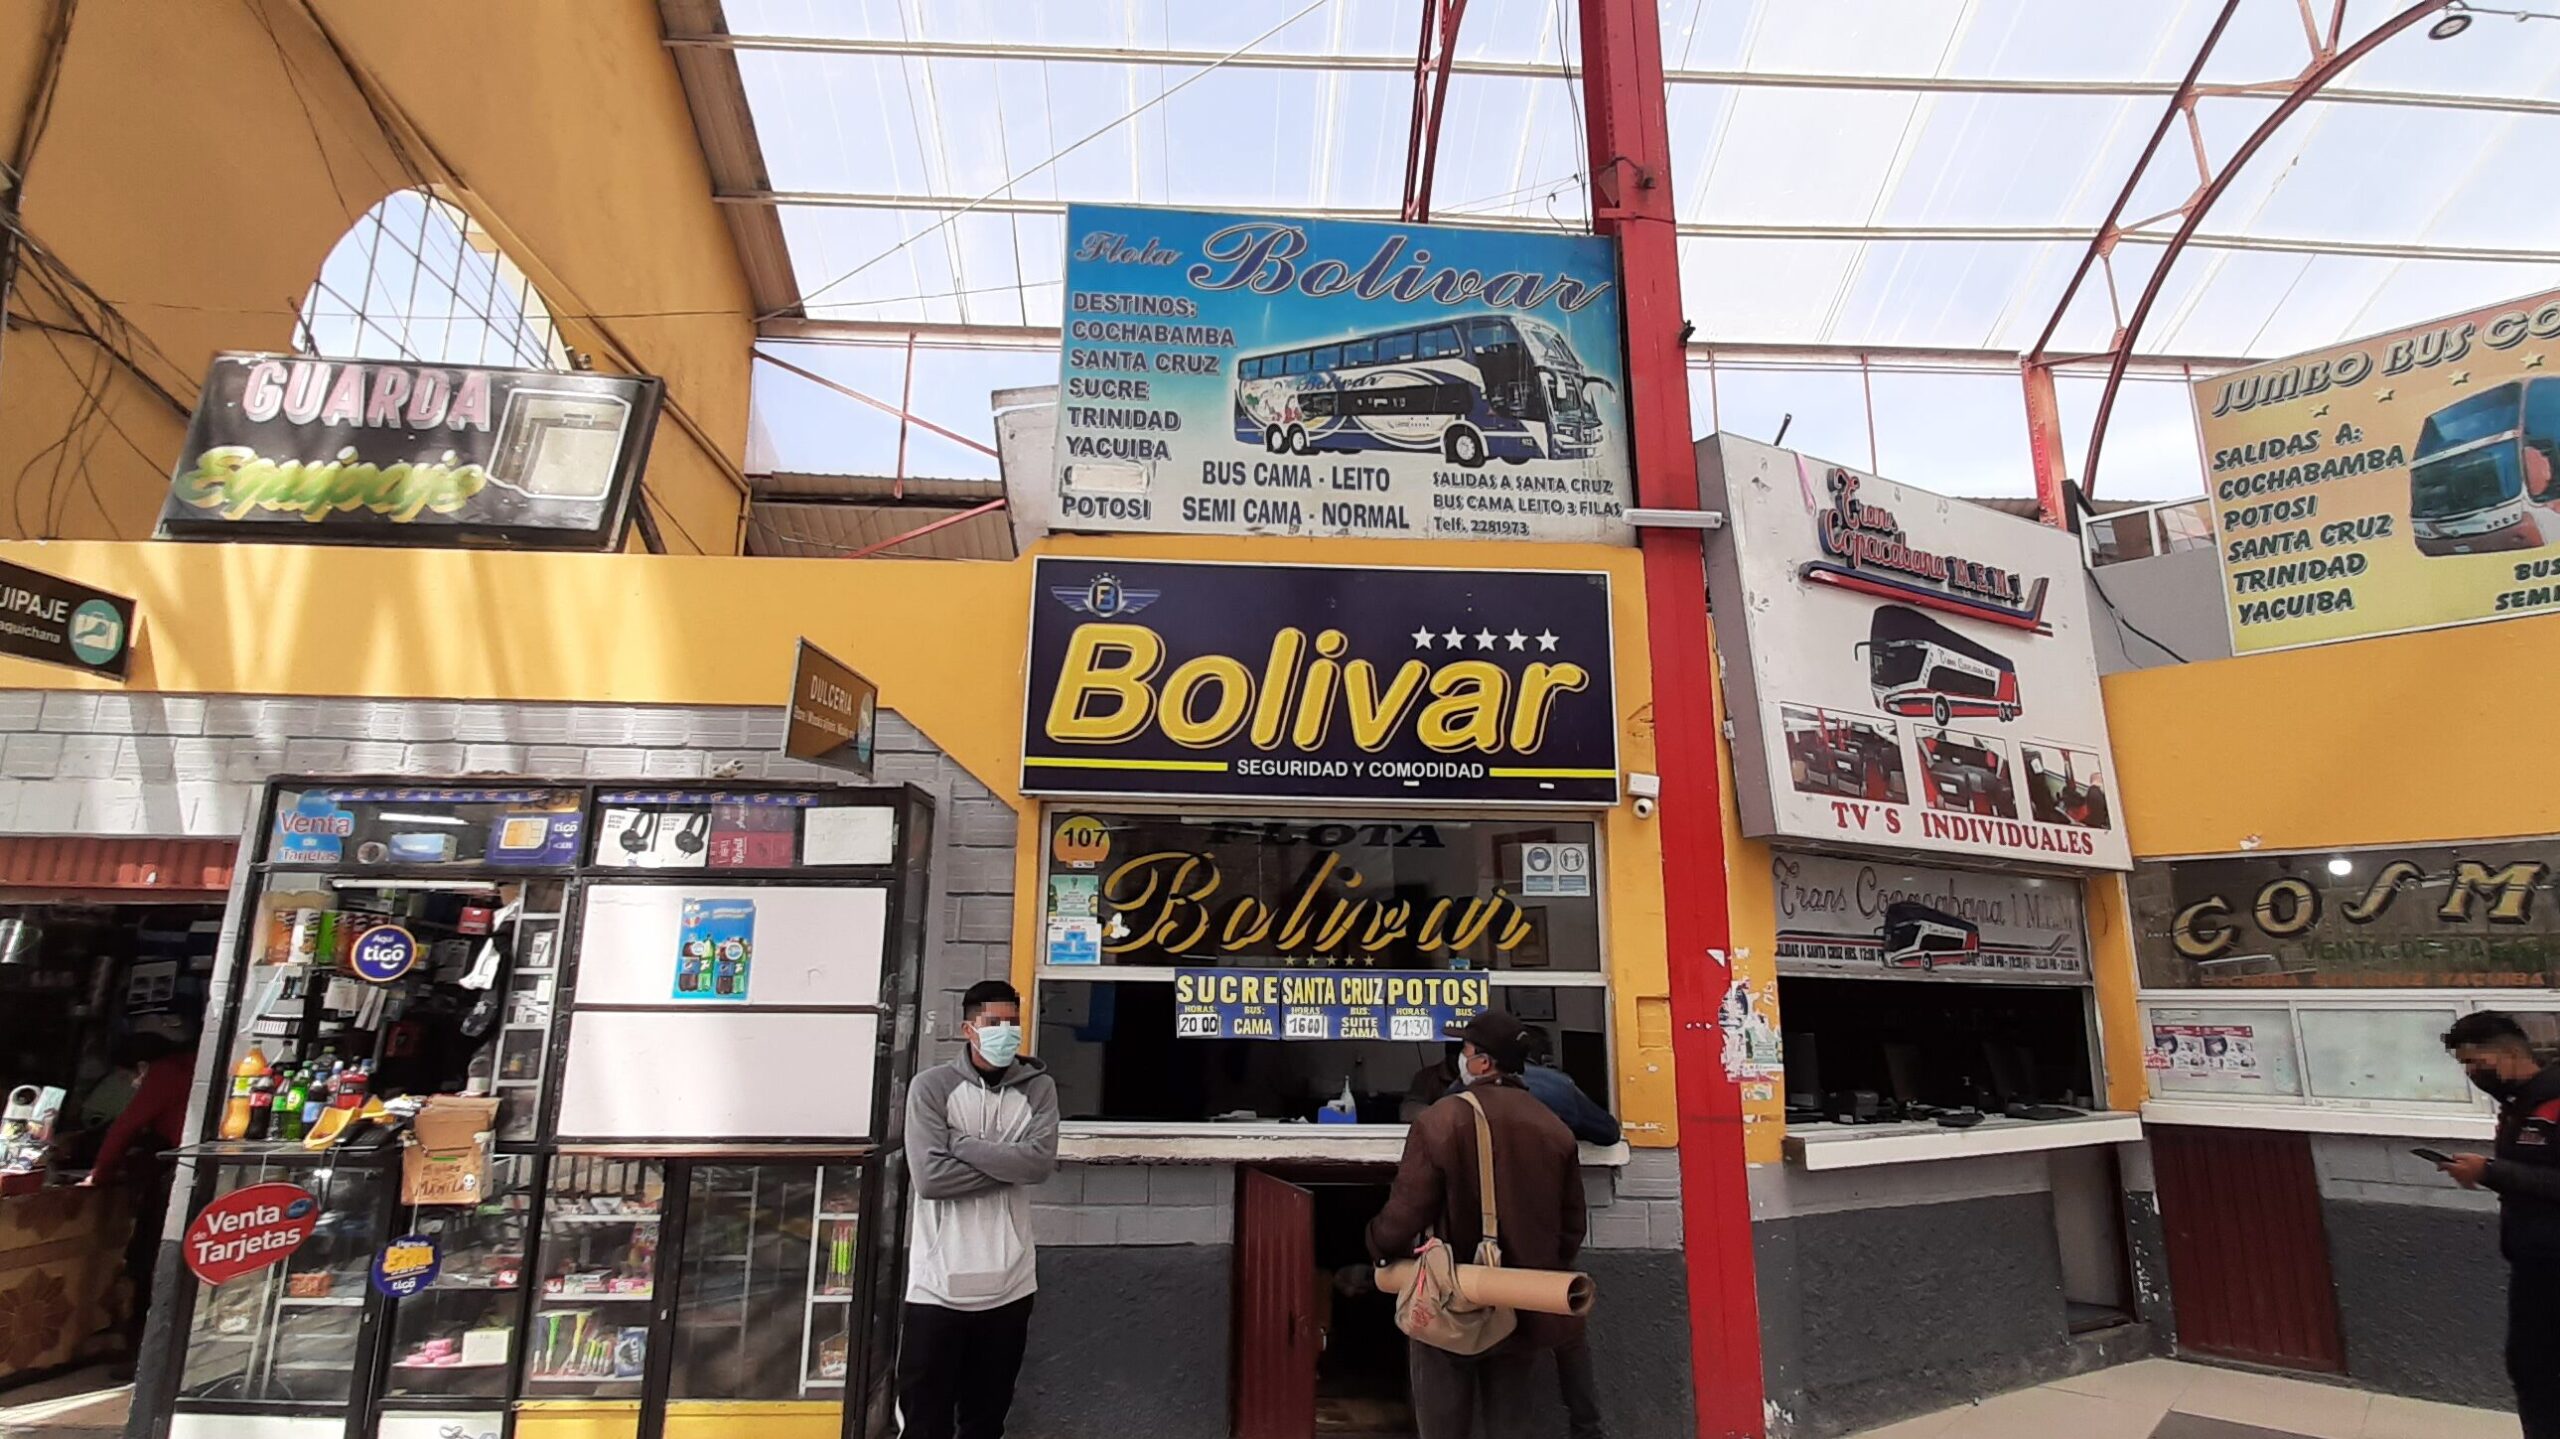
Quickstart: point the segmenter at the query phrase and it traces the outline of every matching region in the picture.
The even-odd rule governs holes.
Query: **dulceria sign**
[[[340,360],[265,354],[224,354],[208,375],[160,522],[163,535],[417,544],[472,542],[548,547],[617,547],[653,427],[663,386],[651,378]]]
[[[1041,559],[1035,573],[1022,785],[1026,792],[1603,805],[1616,800],[1616,718],[1608,580],[1604,574],[1249,566]]]

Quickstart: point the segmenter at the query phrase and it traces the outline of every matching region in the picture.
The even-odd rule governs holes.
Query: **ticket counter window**
[[[1509,819],[1278,819],[1057,810],[1049,817],[1043,951],[1035,1015],[1039,1053],[1056,1079],[1067,1120],[1398,1123],[1404,1100],[1449,1053],[1436,1034],[1356,1038],[1238,1038],[1185,1026],[1176,981],[1186,971],[1254,971],[1352,976],[1453,972],[1485,975],[1494,1001],[1539,1031],[1551,1062],[1597,1098],[1610,1095],[1596,831],[1592,823]]]

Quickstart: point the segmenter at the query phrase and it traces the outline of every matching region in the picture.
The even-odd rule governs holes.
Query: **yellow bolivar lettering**
[[[1278,946],[1284,951],[1298,950],[1306,941],[1308,911],[1327,880],[1342,863],[1339,852],[1328,852],[1320,863],[1314,875],[1303,883],[1298,897],[1282,927]]]
[[[2378,871],[2362,896],[2342,907],[2342,912],[2350,921],[2360,924],[2372,922],[2386,911],[2399,889],[2422,878],[2424,871],[2415,861],[2401,859],[2388,862]]]
[[[2538,861],[2517,861],[2493,872],[2485,864],[2474,860],[2458,861],[2451,885],[2439,912],[2442,919],[2471,922],[2476,899],[2490,897],[2487,918],[2492,923],[2519,924],[2527,919],[2535,887],[2549,867]]]
[[[1523,671],[1517,705],[1511,721],[1509,739],[1512,751],[1523,754],[1535,753],[1541,745],[1556,699],[1562,694],[1580,691],[1588,685],[1590,676],[1582,666],[1569,663],[1551,665],[1534,661]]]
[[[1310,664],[1291,733],[1291,740],[1299,749],[1309,751],[1320,749],[1324,745],[1329,729],[1333,700],[1341,667],[1339,657],[1347,650],[1347,638],[1341,630],[1328,628],[1318,633],[1315,643],[1318,658]]]
[[[1143,731],[1155,706],[1150,682],[1164,659],[1163,641],[1151,630],[1137,624],[1080,624],[1070,637],[1045,728],[1049,738],[1063,742],[1101,744],[1123,741]]]
[[[1391,739],[1421,691],[1431,670],[1422,660],[1408,660],[1398,667],[1384,694],[1379,693],[1376,668],[1367,660],[1353,661],[1344,668],[1344,690],[1353,741],[1363,750],[1374,752],[1383,748]]]
[[[1423,709],[1419,721],[1419,738],[1431,749],[1444,752],[1470,748],[1489,752],[1498,750],[1502,743],[1502,715],[1508,691],[1508,677],[1498,665],[1484,660],[1462,660],[1445,666],[1431,678],[1430,688],[1435,698]]]
[[[1259,944],[1269,933],[1272,917],[1271,909],[1259,899],[1247,895],[1238,897],[1229,909],[1222,931],[1221,948],[1231,951]]]
[[[1242,663],[1226,655],[1211,654],[1194,657],[1177,667],[1166,681],[1159,704],[1159,725],[1168,738],[1189,748],[1209,748],[1225,742],[1245,720],[1253,692],[1252,679]],[[1215,700],[1203,716],[1198,700],[1201,690],[1214,686]]]
[[[1297,668],[1304,656],[1306,637],[1302,629],[1284,628],[1275,636],[1253,713],[1250,731],[1251,742],[1259,749],[1268,750],[1275,748],[1282,738],[1290,699],[1293,695]]]

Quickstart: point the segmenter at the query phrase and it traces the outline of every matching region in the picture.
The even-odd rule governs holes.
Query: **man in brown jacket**
[[[1506,1267],[1564,1270],[1573,1266],[1587,1227],[1575,1139],[1560,1119],[1525,1088],[1521,1077],[1528,1059],[1528,1037],[1518,1019],[1491,1009],[1452,1034],[1465,1043],[1457,1067],[1465,1092],[1475,1096],[1491,1125],[1500,1246]],[[1525,1439],[1542,1354],[1579,1336],[1582,1319],[1523,1312],[1513,1335],[1480,1356],[1460,1356],[1417,1342],[1409,1344],[1409,1377],[1419,1439],[1473,1439],[1480,1421],[1485,1439]],[[1382,1263],[1411,1257],[1426,1230],[1444,1238],[1463,1262],[1471,1261],[1481,1235],[1475,1111],[1453,1090],[1413,1122],[1387,1204],[1366,1230],[1371,1257]]]

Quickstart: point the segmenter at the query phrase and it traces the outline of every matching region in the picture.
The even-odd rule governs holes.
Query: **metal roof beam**
[[[2100,232],[2084,226],[1967,226],[1763,224],[1685,222],[1677,227],[1681,238],[1802,242],[2091,243]],[[2222,233],[2194,235],[2189,244],[2213,249],[2407,260],[2447,260],[2525,264],[2560,263],[2560,248],[2459,245]],[[960,211],[997,215],[1064,215],[1067,202],[1033,198],[993,198],[826,191],[760,191],[718,195],[723,204],[924,212]],[[1266,206],[1256,212],[1285,218],[1396,221],[1396,211],[1378,208]],[[1480,228],[1554,230],[1554,221],[1541,216],[1469,214],[1459,222]],[[2172,237],[2168,232],[2128,229],[2119,232],[2117,243],[2166,245]]]
[[[1151,67],[1252,69],[1411,74],[1413,58],[1389,54],[1332,55],[1255,52],[1232,56],[1206,51],[988,42],[732,35],[689,33],[667,37],[669,47],[905,58],[1073,63]],[[2171,96],[2179,90],[2175,81],[1841,74],[1687,69],[1665,72],[1670,85],[1990,95],[2004,94],[2133,98]],[[2560,99],[2335,86],[2318,96],[2323,102],[2529,114],[2560,114]],[[1457,59],[1452,74],[1560,81],[1565,77],[1554,62]],[[2204,94],[2281,99],[2291,87],[2291,76],[2257,83],[2200,87]]]
[[[696,45],[675,50],[674,62],[714,191],[761,188],[771,184],[745,87],[734,54],[724,49]],[[752,297],[760,313],[789,309],[799,303],[796,279],[778,214],[733,209],[723,211]],[[723,22],[720,0],[658,0],[662,27],[695,33]]]
[[[1854,368],[1863,363],[1879,370],[1999,373],[2014,376],[2021,356],[2018,351],[1983,348],[1817,345],[1777,342],[1692,341],[1687,349],[1692,366],[1718,365],[1740,369]],[[1053,349],[1062,343],[1059,329],[1034,326],[945,324],[913,322],[784,318],[765,321],[758,337],[769,342],[902,346],[911,338],[924,348]],[[2150,374],[2210,373],[2259,363],[2249,356],[2145,355],[2135,357],[2135,368]],[[2103,373],[2110,357],[2100,354],[2083,361],[2059,361],[2060,373]]]

